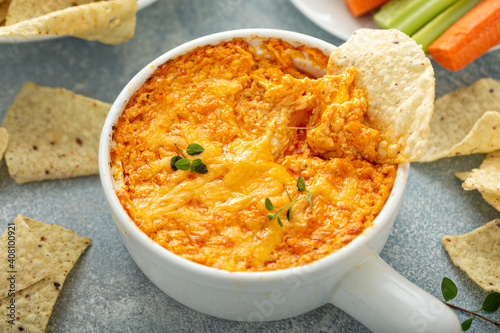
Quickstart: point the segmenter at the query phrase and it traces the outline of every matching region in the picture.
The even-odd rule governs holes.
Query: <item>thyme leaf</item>
[[[180,170],[185,171],[189,170],[191,165],[191,161],[187,158],[182,158],[175,163],[175,167]]]
[[[448,302],[456,297],[458,293],[458,289],[454,282],[448,278],[444,277],[441,284],[441,291],[444,299],[443,303],[452,308],[458,310],[465,312],[471,315],[471,317],[461,323],[462,330],[467,331],[471,327],[472,323],[475,318],[479,318],[489,322],[493,324],[496,328],[500,329],[500,321],[495,321],[484,316],[478,313],[480,311],[490,312],[495,312],[499,309],[500,305],[500,293],[496,292],[493,292],[487,295],[480,310],[473,311],[467,310],[449,303]]]
[[[265,205],[266,209],[270,211],[274,210],[274,207],[270,199],[268,198],[266,198],[265,201]]]
[[[286,210],[286,216],[289,222],[291,220],[292,212],[292,208],[295,203],[305,198],[308,202],[311,208],[313,208],[313,204],[311,198],[314,192],[309,192],[306,188],[305,180],[301,175],[297,181],[297,187],[300,192],[307,192],[307,194],[301,196],[294,200],[292,198],[289,192],[285,186],[285,189],[290,203],[287,204],[279,208],[273,213],[268,213],[267,216],[270,221],[276,218],[280,226],[283,227],[283,222],[280,216],[281,211]],[[274,206],[269,198],[265,198],[265,208],[269,211],[275,210]]]
[[[490,313],[495,312],[499,309],[500,305],[500,293],[496,292],[494,292],[487,295],[484,301],[481,309],[486,312]]]
[[[175,155],[171,158],[170,162],[171,168],[175,171],[179,169],[175,166],[176,162],[177,162],[183,158],[178,155]]]
[[[191,156],[201,154],[204,150],[204,148],[200,145],[196,143],[191,143],[186,149],[186,153]]]
[[[441,284],[441,288],[443,296],[445,300],[445,301],[449,301],[453,299],[457,296],[458,290],[458,289],[454,282],[450,279],[446,277],[444,277]]]
[[[306,191],[306,187],[305,180],[301,175],[298,179],[297,183],[297,187],[300,192],[302,192]]]
[[[471,327],[472,323],[473,319],[474,321],[474,317],[472,317],[468,319],[463,322],[462,322],[461,326],[463,331],[466,331]]]
[[[208,173],[208,171],[207,166],[203,163],[201,163],[201,164],[195,167],[195,171],[200,174],[204,174]]]
[[[177,171],[177,170],[188,171],[188,170],[192,173],[196,172],[200,174],[205,174],[209,171],[207,167],[200,158],[193,159],[192,161],[184,155],[183,150],[190,156],[197,155],[201,154],[204,150],[202,146],[196,143],[191,143],[185,150],[180,147],[176,144],[175,145],[179,155],[175,155],[171,158],[170,163],[172,170]]]

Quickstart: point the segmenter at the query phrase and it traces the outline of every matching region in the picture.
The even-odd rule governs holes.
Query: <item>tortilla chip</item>
[[[495,152],[488,154],[479,169],[473,169],[472,171],[462,172],[457,172],[455,175],[464,182],[461,186],[466,190],[477,190],[482,194],[483,199],[500,212],[500,195],[499,191],[500,181],[500,166],[497,164],[500,163],[500,151],[495,151]]]
[[[101,1],[63,9],[36,18],[0,28],[0,37],[15,36],[63,35],[68,35],[109,44],[120,44],[132,38],[134,34],[137,8],[137,0],[111,0],[109,1]]]
[[[8,11],[5,25],[11,25],[23,21],[38,17],[52,12],[70,7],[76,6],[93,2],[99,1],[101,0],[42,0],[44,1],[36,0],[11,0],[11,4]]]
[[[500,81],[489,78],[485,78],[477,81],[470,86],[462,88],[443,96],[436,101],[434,116],[431,121],[431,131],[428,150],[420,161],[428,162],[447,157],[477,153],[487,153],[500,149]]]
[[[496,152],[489,153],[481,165],[478,169],[473,169],[468,176],[465,181],[462,185],[465,190],[480,190],[478,191],[498,196],[500,195],[500,151],[494,151]]]
[[[6,149],[8,141],[8,133],[6,129],[1,127],[0,128],[0,162],[2,161],[3,155]]]
[[[339,74],[351,66],[355,66],[358,72],[354,84],[365,92],[368,102],[368,107],[365,119],[366,125],[380,131],[382,140],[377,149],[380,157],[380,162],[397,163],[408,162],[417,160],[424,154],[429,134],[429,124],[433,111],[435,81],[433,68],[429,60],[416,42],[402,32],[393,29],[387,30],[379,30],[361,29],[354,32],[347,42],[334,50],[331,54],[328,66],[328,74]]]
[[[0,0],[0,26],[2,26],[5,22],[5,21],[10,3],[10,0],[7,0],[2,2],[2,0]]]
[[[457,172],[456,171],[455,176],[458,178],[463,181],[465,181],[470,174],[470,171],[466,171],[464,172]]]
[[[13,223],[9,225],[7,229],[0,239],[0,298],[4,298],[8,296],[9,292],[14,292],[25,288],[46,277],[50,272],[49,268],[55,264],[55,260],[45,247],[39,243],[21,216],[17,216]],[[14,276],[13,284],[15,288],[10,290],[11,281],[9,280],[11,276]]]
[[[48,276],[32,285],[16,293],[15,300],[15,312],[17,320],[14,321],[14,325],[10,324],[5,317],[0,320],[0,332],[18,332],[22,329],[27,332],[44,332],[53,309],[53,307],[62,288],[66,277],[80,256],[90,244],[91,240],[88,238],[80,236],[74,232],[59,226],[46,224],[24,217],[22,217],[27,224],[31,229],[36,238],[56,259],[56,263],[53,267],[52,271]],[[10,304],[11,298],[4,298],[0,300],[0,308],[5,309]]]
[[[18,184],[49,179],[73,177],[94,174],[98,174],[98,147],[101,130],[111,105],[59,88],[42,87],[28,81],[23,87],[13,103],[9,108],[3,124],[10,136],[5,156],[6,161],[10,174]]]
[[[79,236],[76,232],[54,224],[47,224],[25,217],[23,217],[29,227],[40,242],[46,247],[49,252],[61,260],[68,272],[80,256],[91,243],[90,238]]]
[[[496,194],[491,194],[480,191],[479,191],[485,201],[491,205],[500,212],[500,196],[494,195]],[[459,172],[455,173],[456,176],[464,182],[471,173],[471,171],[466,171],[468,172]]]
[[[454,264],[459,267],[477,284],[486,291],[495,291],[500,292],[500,256],[500,220],[494,220],[479,228],[467,234],[459,236],[446,236],[442,238],[442,243]]]
[[[497,210],[500,211],[500,196],[499,196],[492,194],[481,192],[483,199]]]

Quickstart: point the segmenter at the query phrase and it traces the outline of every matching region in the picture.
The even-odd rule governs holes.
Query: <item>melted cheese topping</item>
[[[111,158],[115,180],[122,185],[117,194],[123,206],[138,227],[152,239],[171,252],[201,264],[231,271],[257,271],[281,269],[305,264],[321,258],[344,246],[370,226],[387,199],[392,188],[397,169],[396,165],[376,165],[376,148],[380,140],[378,132],[362,124],[368,103],[363,92],[352,85],[357,69],[351,68],[341,75],[314,79],[297,69],[292,60],[303,58],[305,54],[319,66],[325,69],[328,59],[319,50],[302,47],[296,48],[282,41],[273,39],[264,41],[259,52],[242,40],[236,39],[216,46],[204,46],[169,61],[159,68],[132,97],[116,125]],[[196,141],[206,149],[199,157],[207,165],[208,173],[202,174],[171,170],[170,158],[178,153],[175,145],[185,148]],[[267,196],[277,208],[290,203],[285,188],[293,199],[301,195],[296,186],[299,175],[305,177],[307,190],[313,192],[311,209],[306,199],[294,204],[290,221],[286,217],[286,210],[282,213],[283,227],[275,220],[270,221],[264,203]]]

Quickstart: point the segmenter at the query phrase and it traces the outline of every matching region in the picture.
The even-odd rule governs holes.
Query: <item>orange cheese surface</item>
[[[328,58],[318,50],[303,47],[295,48],[280,40],[266,40],[257,50],[242,40],[237,39],[217,45],[201,47],[169,61],[160,67],[132,97],[115,126],[111,156],[114,177],[119,186],[117,194],[124,208],[139,228],[153,240],[171,252],[197,263],[231,271],[263,271],[299,266],[324,257],[347,244],[370,226],[389,196],[396,174],[396,165],[375,165],[379,133],[363,124],[367,103],[364,93],[353,85],[356,68],[350,68],[344,74],[314,79],[294,66],[294,59],[304,59],[305,53],[319,68],[326,68]],[[190,159],[200,158],[209,170],[207,174],[171,169],[171,157],[179,154],[176,145],[185,149],[191,142],[204,146],[204,152]],[[300,200],[293,206],[291,218],[287,219],[286,209],[281,214],[282,228],[275,219],[269,220],[264,198],[269,198],[276,209],[290,202],[286,189],[293,200],[302,196],[296,186],[299,175],[305,178],[307,191],[313,192],[311,209],[307,200]]]

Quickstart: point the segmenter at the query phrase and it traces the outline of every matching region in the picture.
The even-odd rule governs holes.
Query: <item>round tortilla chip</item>
[[[493,220],[485,225],[467,234],[459,236],[446,236],[442,238],[442,243],[454,264],[459,267],[477,284],[486,291],[495,291],[500,292],[500,256],[500,220]]]
[[[487,153],[500,149],[500,81],[489,78],[477,80],[472,86],[459,89],[443,96],[436,101],[434,115],[431,121],[431,130],[428,149],[419,162],[430,162],[440,158],[477,153]]]
[[[416,42],[403,33],[395,29],[383,30],[360,29],[354,32],[347,42],[334,50],[331,54],[328,66],[328,74],[340,74],[349,67],[354,66],[359,70],[355,80],[355,86],[364,91],[368,100],[368,108],[365,117],[365,124],[379,131],[381,135],[382,140],[378,147],[379,162],[398,163],[415,161],[422,157],[425,151],[430,129],[429,123],[433,113],[435,90],[434,72],[430,61]]]

